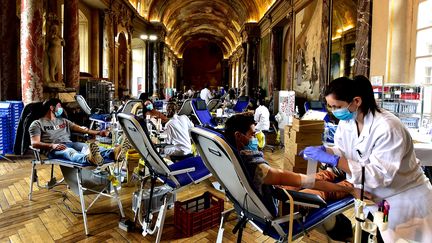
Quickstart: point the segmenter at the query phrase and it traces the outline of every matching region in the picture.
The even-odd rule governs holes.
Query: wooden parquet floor
[[[139,228],[132,232],[125,232],[118,227],[119,211],[115,200],[102,197],[89,211],[88,224],[91,235],[85,236],[82,215],[71,211],[80,211],[79,197],[67,190],[66,185],[58,186],[54,190],[39,189],[35,185],[32,202],[28,200],[32,156],[26,157],[13,157],[14,164],[4,160],[0,160],[0,242],[94,242],[155,242],[155,236],[142,237]],[[185,239],[174,225],[174,209],[169,209],[167,215],[162,237],[162,242],[216,242],[218,226]],[[177,200],[183,201],[200,195],[206,191],[210,191],[221,198],[225,198],[223,194],[213,188],[210,179],[195,185],[189,186],[177,193]],[[274,242],[274,240],[264,235],[248,224],[243,235],[243,242]],[[133,213],[131,209],[132,194],[136,188],[133,187],[123,187],[120,191],[121,198],[125,212],[128,218],[133,218]],[[226,224],[223,242],[236,242],[237,236],[231,233],[236,223],[236,215],[232,214]],[[304,236],[295,242],[330,242],[325,235],[316,230],[310,232],[309,237]],[[279,166],[283,155],[283,150],[272,153],[266,153],[266,157],[273,166]],[[38,174],[41,181],[46,182],[50,177],[51,165],[39,166]],[[57,178],[62,178],[60,168],[55,168],[55,174]],[[232,208],[231,204],[225,199],[225,210]],[[86,196],[87,206],[93,195]]]

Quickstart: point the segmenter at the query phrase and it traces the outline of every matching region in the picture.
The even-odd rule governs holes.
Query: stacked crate
[[[6,102],[0,102],[0,154],[3,155],[7,154],[12,152],[13,144],[13,132],[11,128],[11,104],[10,104]]]
[[[24,107],[24,105],[22,101],[14,101],[8,100],[7,103],[11,104],[11,126],[13,134],[13,138],[15,138],[19,122],[20,117]]]
[[[286,126],[285,129],[284,139],[285,143],[284,169],[300,173],[306,173],[307,167],[307,161],[303,157],[299,156],[300,151],[302,151],[305,147],[309,146],[313,146],[322,145],[322,137],[324,130],[324,121],[316,120],[302,120],[295,118],[293,120],[292,126]]]

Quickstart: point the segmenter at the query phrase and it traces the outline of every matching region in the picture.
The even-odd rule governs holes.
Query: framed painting
[[[324,16],[323,15],[323,9],[325,9],[327,1],[317,0],[311,1],[301,9],[295,13],[294,22],[295,25],[294,30],[293,71],[294,69],[292,86],[297,96],[303,97],[309,100],[318,100],[320,97],[320,92],[323,86],[322,83],[326,78],[326,73],[321,71],[323,69],[327,70],[327,58],[323,58],[323,54],[327,55],[326,46],[328,46],[328,38],[326,34],[328,32],[323,28],[327,21],[323,21]]]

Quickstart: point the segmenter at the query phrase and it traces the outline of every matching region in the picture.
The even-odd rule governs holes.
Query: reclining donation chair
[[[117,112],[118,113],[131,113],[133,108],[135,105],[141,103],[142,105],[142,100],[138,99],[130,99],[132,100],[128,100],[122,108],[122,109]]]
[[[89,117],[90,123],[89,128],[91,129],[95,129],[94,127],[95,123],[108,121],[112,119],[110,114],[101,114],[102,111],[98,108],[94,109],[90,108],[86,101],[82,95],[75,95],[75,99],[80,107]]]
[[[249,102],[249,97],[247,96],[240,96],[237,101],[233,108],[234,111],[238,113],[240,112],[244,112],[248,106]]]
[[[208,102],[207,107],[208,111],[210,111],[210,112],[217,109],[218,108],[222,105],[220,101],[220,99],[212,99]]]
[[[347,198],[334,202],[326,202],[316,195],[292,191],[278,190],[284,198],[290,198],[284,203],[289,203],[290,209],[290,214],[284,216],[278,217],[277,208],[268,205],[253,187],[253,183],[239,157],[235,151],[225,141],[223,136],[212,130],[205,128],[196,127],[191,129],[191,138],[195,142],[198,151],[208,169],[218,181],[225,190],[227,196],[234,205],[234,209],[237,213],[240,219],[233,231],[239,230],[238,238],[238,242],[241,242],[242,229],[248,221],[260,230],[264,234],[269,236],[282,242],[286,241],[290,242],[293,236],[298,238],[302,233],[319,225],[332,215],[338,214],[352,206],[354,198]],[[314,208],[309,214],[305,215],[293,212],[293,205],[299,205]],[[217,242],[222,242],[223,233],[224,229],[223,226],[225,218],[230,211],[223,212],[223,214],[217,238]]]
[[[35,182],[39,188],[51,189],[65,181],[72,191],[79,196],[80,200],[84,226],[86,235],[90,234],[89,233],[87,222],[87,212],[94,203],[102,196],[113,198],[116,200],[122,217],[125,217],[120,199],[119,198],[117,189],[113,182],[113,186],[114,196],[109,193],[111,182],[108,178],[109,174],[105,169],[106,169],[115,162],[113,161],[105,161],[103,166],[101,168],[97,168],[92,164],[78,164],[71,161],[56,159],[43,159],[40,153],[39,149],[35,149],[30,146],[30,136],[28,132],[28,129],[33,120],[38,119],[42,111],[42,102],[28,104],[23,110],[20,120],[19,127],[24,128],[24,133],[20,135],[18,133],[15,141],[17,150],[21,150],[21,152],[25,152],[24,146],[29,147],[34,151],[35,158],[32,162],[32,168],[30,182],[29,200],[32,200],[33,188]],[[41,186],[39,183],[37,171],[39,165],[51,165],[51,175],[50,179],[45,186]],[[54,176],[54,165],[59,165],[64,178],[58,181]],[[87,208],[84,198],[84,194],[96,194],[96,196],[89,205]]]
[[[197,99],[192,99],[191,104],[192,109],[200,125],[205,126],[207,126],[216,127],[217,125],[210,113],[204,100],[203,100],[199,98],[195,98]]]
[[[193,112],[191,105],[191,99],[185,99],[179,110],[178,115],[184,115],[189,116],[194,113]]]
[[[129,114],[121,113],[117,115],[124,132],[134,148],[137,150],[145,162],[145,166],[149,169],[151,184],[149,198],[153,197],[156,179],[159,179],[171,188],[163,197],[163,203],[160,208],[156,222],[153,228],[151,228],[152,207],[150,199],[147,207],[144,220],[137,216],[141,213],[141,207],[139,203],[135,215],[135,219],[138,218],[143,228],[143,236],[149,234],[153,236],[157,231],[156,242],[160,242],[166,213],[168,204],[167,194],[192,183],[197,183],[211,176],[210,173],[203,163],[200,157],[194,157],[185,159],[172,164],[168,165],[160,155],[151,141],[147,127],[146,121],[141,118]],[[142,202],[143,187],[146,180],[142,180],[140,192],[137,202]]]

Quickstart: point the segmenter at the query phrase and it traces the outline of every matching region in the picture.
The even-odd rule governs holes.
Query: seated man
[[[113,149],[100,148],[94,143],[89,143],[90,153],[83,153],[83,149],[87,149],[87,144],[78,142],[72,142],[70,138],[71,131],[92,135],[107,136],[110,132],[106,130],[99,131],[81,127],[67,119],[61,117],[63,110],[60,99],[52,98],[43,103],[43,115],[40,119],[33,121],[29,128],[29,132],[31,137],[31,145],[35,148],[40,149],[51,159],[57,158],[71,161],[77,163],[90,163],[96,165],[102,165],[104,158],[108,158],[115,159]],[[117,148],[115,153],[116,155],[120,153],[120,147]]]
[[[263,157],[263,153],[258,150],[258,142],[255,136],[255,122],[252,114],[240,113],[231,117],[226,121],[225,128],[225,136],[228,142],[239,151],[240,156],[247,169],[255,187],[261,196],[265,204],[277,207],[277,198],[275,198],[273,185],[282,186],[290,186],[289,189],[296,188],[313,188],[318,190],[307,189],[302,192],[318,194],[325,200],[342,198],[352,194],[357,194],[358,190],[354,189],[352,185],[345,181],[334,183],[325,180],[333,180],[336,176],[330,176],[330,172],[320,172],[316,174],[315,183],[311,183],[308,179],[306,175],[276,168],[270,167],[268,163]],[[334,228],[334,220],[333,225],[328,227],[327,230]],[[347,228],[351,228],[350,222]],[[266,195],[272,195],[271,197]]]
[[[163,114],[155,109],[154,108],[153,102],[149,99],[147,99],[144,103],[143,117],[145,120],[147,116],[150,116],[151,120],[153,118],[157,120],[157,119],[161,119],[162,124],[166,124],[168,122],[168,118]]]
[[[167,143],[172,144],[164,148],[164,153],[172,158],[170,159],[175,161],[174,157],[185,157],[192,156],[191,146],[191,141],[189,133],[189,129],[193,127],[193,124],[186,115],[177,115],[178,106],[174,103],[169,103],[167,106],[167,115],[170,120],[166,123],[165,127],[167,136]]]

